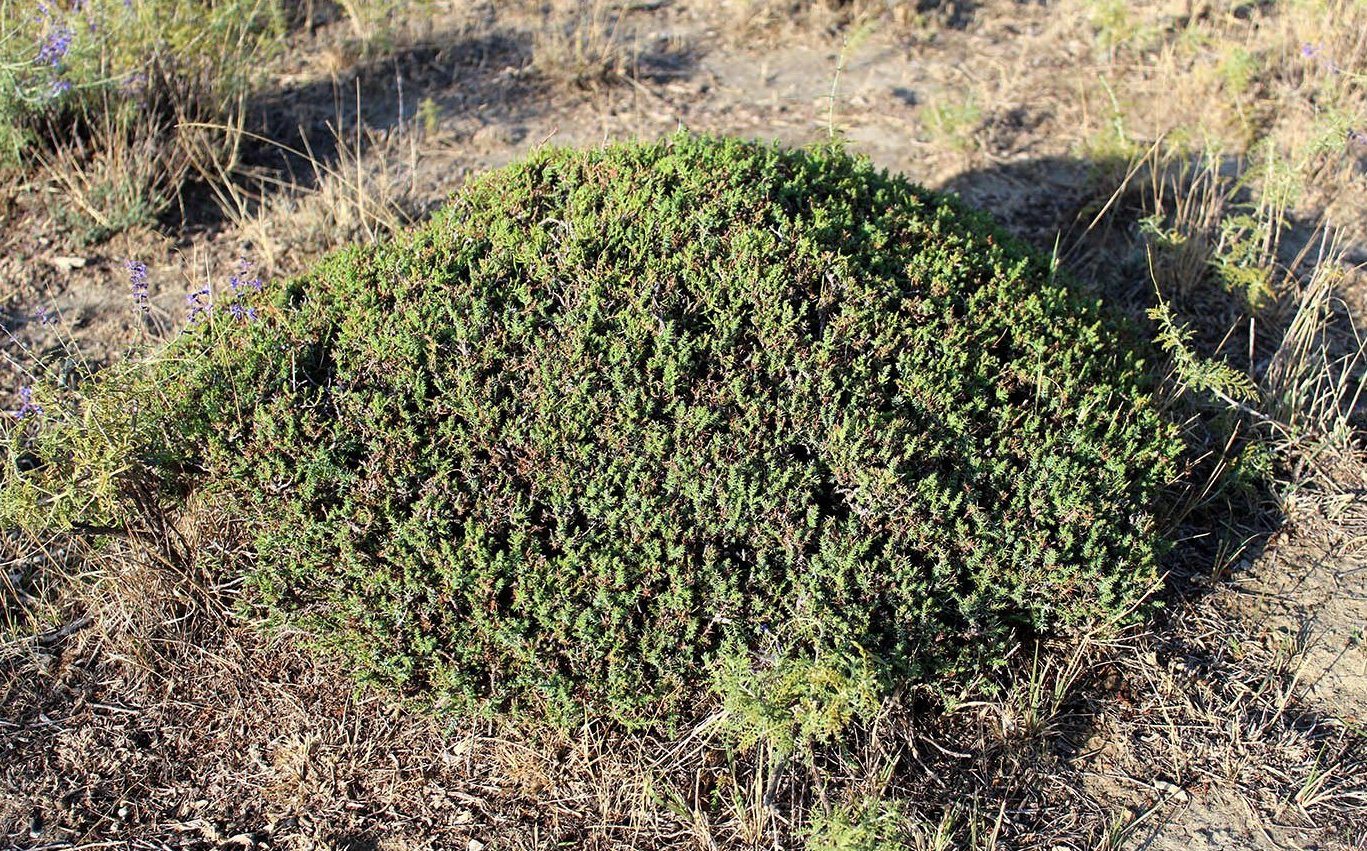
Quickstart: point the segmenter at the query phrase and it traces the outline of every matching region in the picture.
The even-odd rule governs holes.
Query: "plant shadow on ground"
[[[225,179],[234,204],[223,204],[224,193],[202,182],[190,187],[175,224],[185,232],[211,231],[227,224],[235,205],[239,214],[258,209],[272,194],[315,191],[324,178],[353,168],[378,145],[423,131],[427,123],[476,118],[482,126],[496,126],[500,140],[512,146],[525,141],[528,121],[565,105],[567,92],[534,68],[536,33],[488,21],[484,25],[454,29],[404,41],[391,49],[298,82],[288,81],[256,92],[242,107],[245,135],[238,164]],[[604,85],[659,83],[689,77],[696,69],[697,53],[655,40],[631,55],[630,68],[599,81]],[[409,222],[433,211],[439,200],[400,211]],[[592,86],[568,93],[570,102],[593,95]]]
[[[917,12],[923,14],[933,13],[942,25],[958,30],[966,29],[972,22],[980,4],[974,0],[917,0],[916,7]],[[1018,2],[1030,2],[1030,0],[1018,0]]]
[[[910,699],[843,741],[777,773],[764,753],[739,754],[705,735],[634,739],[587,720],[579,736],[519,731],[457,721],[437,732],[427,719],[407,717],[381,697],[351,693],[330,661],[317,662],[219,613],[232,589],[159,566],[127,567],[111,581],[139,586],[146,598],[113,627],[104,625],[53,632],[0,659],[8,741],[0,746],[4,788],[22,791],[23,804],[0,810],[0,835],[19,846],[53,841],[42,825],[68,824],[94,838],[177,838],[193,847],[214,847],[238,833],[284,843],[293,834],[331,837],[333,846],[361,847],[417,829],[425,842],[477,840],[515,848],[574,841],[585,847],[698,847],[755,847],[780,833],[795,846],[806,816],[838,800],[895,800],[929,836],[942,827],[964,848],[986,836],[1012,848],[1111,847],[1125,838],[1144,846],[1186,799],[1222,775],[1252,800],[1300,801],[1316,766],[1340,765],[1339,778],[1367,777],[1367,743],[1326,712],[1297,700],[1291,652],[1278,648],[1231,652],[1227,638],[1248,629],[1207,604],[1230,585],[1229,566],[1254,564],[1287,522],[1265,479],[1247,490],[1201,506],[1178,525],[1162,607],[1150,623],[1091,646],[1049,641],[1020,651],[1000,698],[961,706],[948,714]],[[1088,227],[1110,193],[1095,191],[1095,163],[1048,158],[967,173],[946,187],[981,207],[997,208],[1004,226],[1047,253],[1056,247],[1090,289],[1137,318],[1153,300],[1143,263],[1111,261],[1138,248],[1136,206],[1122,195],[1101,229]],[[1319,827],[1350,838],[1360,814],[1319,795],[1304,806]],[[1199,305],[1174,305],[1179,317],[1221,323],[1244,312],[1235,299],[1217,290]],[[1130,777],[1144,792],[1140,795],[1096,780],[1099,775]],[[130,634],[139,650],[133,663],[117,658]],[[657,835],[642,840],[641,825],[662,822]],[[132,799],[132,815],[115,816]]]
[[[1312,754],[1316,764],[1332,758],[1359,775],[1367,765],[1367,736],[1342,719],[1343,708],[1305,702],[1295,658],[1304,648],[1308,621],[1269,656],[1248,659],[1236,644],[1259,635],[1259,625],[1243,623],[1223,598],[1234,596],[1245,573],[1288,542],[1301,519],[1287,515],[1279,489],[1304,476],[1311,491],[1321,486],[1358,504],[1366,493],[1359,479],[1322,469],[1324,482],[1311,481],[1320,474],[1266,469],[1253,476],[1225,473],[1219,483],[1208,459],[1197,475],[1210,477],[1216,487],[1191,503],[1173,532],[1165,586],[1155,595],[1160,607],[1146,627],[1101,654],[1062,706],[1053,746],[1065,757],[1077,756],[1095,736],[1115,738],[1117,715],[1137,733],[1153,732],[1141,716],[1160,708],[1170,729],[1185,729],[1175,740],[1155,748],[1132,735],[1128,764],[1159,780],[1152,799],[1159,804],[1189,801],[1183,778],[1219,773],[1204,771],[1194,753],[1204,749],[1220,760],[1237,761],[1243,741],[1225,741],[1229,730]],[[1144,194],[1157,166],[1056,157],[1014,162],[961,174],[945,187],[976,206],[993,210],[1007,229],[1044,252],[1053,252],[1083,288],[1148,326],[1147,310],[1161,297],[1199,355],[1231,362],[1264,385],[1305,294],[1292,283],[1263,306],[1251,307],[1246,293],[1229,291],[1202,275],[1202,285],[1173,293],[1155,278],[1155,246],[1144,236]],[[1201,454],[1237,455],[1279,438],[1262,428],[1259,411],[1230,412],[1219,401],[1191,412]],[[1347,300],[1337,289],[1324,299],[1322,322],[1339,330],[1321,337],[1327,362],[1351,364],[1344,387],[1362,381],[1361,346]],[[1285,272],[1305,278],[1323,234],[1313,223],[1292,218],[1284,222],[1273,262]],[[1286,767],[1268,763],[1273,770],[1254,777],[1234,770],[1230,786],[1244,792],[1301,802],[1300,788],[1275,774]],[[1351,843],[1360,839],[1362,807],[1322,811],[1323,824]],[[1173,676],[1187,683],[1177,707],[1162,707],[1135,694],[1135,682],[1156,681],[1170,694]],[[1125,835],[1145,848],[1163,829],[1162,813],[1134,812],[1139,818]],[[1224,157],[1216,170],[1237,178],[1243,164]],[[1225,198],[1226,210],[1247,205],[1247,194],[1238,189]],[[1356,465],[1350,446],[1341,446],[1343,457],[1324,465]],[[1361,424],[1361,406],[1345,412],[1346,422]],[[1161,165],[1197,171],[1191,158]],[[1342,259],[1349,264],[1360,259],[1349,250]],[[1191,749],[1193,758],[1183,763],[1183,749]]]
[[[431,96],[432,108],[443,115],[464,110],[475,104],[490,105],[502,121],[513,124],[537,112],[534,87],[514,70],[525,66],[530,54],[530,38],[514,32],[468,34],[458,31],[394,49],[386,55],[365,59],[347,68],[297,83],[287,83],[259,91],[241,108],[246,135],[237,162],[228,175],[217,175],[188,188],[178,227],[187,232],[212,231],[229,224],[233,215],[250,215],[272,196],[317,189],[326,175],[346,166],[341,159],[365,154],[378,134],[416,130],[420,103]],[[431,211],[411,210],[413,215]]]

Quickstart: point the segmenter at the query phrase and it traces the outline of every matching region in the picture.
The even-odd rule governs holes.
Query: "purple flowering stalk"
[[[265,285],[259,276],[253,274],[254,265],[250,260],[242,259],[239,263],[237,273],[230,278],[229,285],[235,299],[239,299],[248,293],[260,293]],[[233,318],[241,322],[249,322],[256,321],[259,317],[257,310],[253,307],[246,306],[236,302],[227,307]]]
[[[129,273],[131,293],[134,304],[145,313],[149,308],[149,293],[147,277],[147,268],[144,263],[134,260],[128,260],[124,264]]]
[[[74,34],[70,28],[64,25],[58,25],[51,30],[40,46],[39,52],[35,60],[38,64],[47,65],[54,68],[58,68],[69,51]]]
[[[238,273],[232,276],[229,281],[230,287],[234,295],[240,295],[245,289],[254,292],[260,292],[264,286],[260,278],[252,275],[253,265],[251,261],[244,259],[239,262]]]
[[[207,318],[211,312],[212,306],[210,299],[210,288],[206,286],[186,296],[187,310],[187,321],[193,323],[201,318]]]
[[[21,405],[15,413],[16,418],[21,419],[42,415],[43,408],[32,401],[32,388],[27,386],[22,386],[19,390],[19,396]]]

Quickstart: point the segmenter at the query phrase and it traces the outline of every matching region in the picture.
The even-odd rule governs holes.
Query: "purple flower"
[[[250,277],[254,265],[248,260],[242,259],[239,264],[238,273],[231,277],[229,283],[234,295],[240,295],[243,290],[250,290],[254,292],[260,292],[264,286],[259,277]]]
[[[210,300],[210,288],[206,286],[186,296],[187,310],[187,321],[193,324],[197,319],[209,316],[212,306]]]
[[[48,94],[49,99],[54,99],[71,90],[72,86],[70,81],[62,79],[55,79],[51,81]]]
[[[149,309],[148,302],[149,294],[147,278],[147,268],[145,264],[139,261],[129,260],[124,264],[129,273],[132,298],[136,306],[145,312]]]
[[[1357,145],[1367,147],[1367,131],[1363,131],[1350,129],[1347,134],[1347,140],[1350,145]]]
[[[46,307],[40,307],[33,317],[39,321],[41,325],[46,326],[58,323],[58,317],[55,312]]]
[[[1326,70],[1333,74],[1339,74],[1341,69],[1332,58],[1324,56],[1320,45],[1308,43],[1304,43],[1301,48],[1301,56],[1306,59],[1318,58]]]
[[[45,64],[55,68],[60,66],[63,59],[69,50],[73,35],[72,30],[64,25],[59,25],[51,31],[41,45],[36,61],[40,64]]]
[[[146,78],[144,74],[139,72],[131,75],[124,79],[120,84],[120,89],[124,94],[133,95],[141,94],[146,89]]]
[[[258,319],[258,314],[255,308],[248,307],[235,303],[229,306],[229,311],[234,318],[240,321],[254,321]]]
[[[32,401],[32,387],[24,386],[19,388],[19,396],[21,404],[20,408],[15,412],[15,416],[19,419],[24,419],[31,416],[37,416],[42,414],[43,408]]]

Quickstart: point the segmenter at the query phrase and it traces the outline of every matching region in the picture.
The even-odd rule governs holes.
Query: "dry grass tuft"
[[[267,269],[293,274],[309,261],[341,245],[357,241],[375,242],[412,223],[415,204],[412,180],[416,140],[402,130],[378,131],[360,126],[347,133],[331,128],[335,137],[334,157],[325,163],[305,145],[296,150],[304,156],[312,173],[308,186],[292,185],[258,193],[256,204],[234,199],[232,216],[241,238],[253,246]]]
[[[623,23],[624,9],[616,0],[553,0],[548,5],[540,27],[533,32],[531,70],[556,86],[576,89],[590,89],[635,77],[640,52]]]
[[[120,128],[97,116],[89,136],[73,133],[68,141],[54,144],[49,152],[37,154],[43,173],[55,186],[51,206],[56,218],[69,228],[69,232],[77,245],[93,244],[130,228],[150,225],[174,203],[192,166],[183,147],[168,146],[163,129],[154,121],[136,121],[131,128]]]
[[[876,23],[899,33],[911,33],[925,30],[940,16],[948,18],[957,13],[958,3],[920,3],[913,0],[747,0],[724,0],[719,4],[727,25],[722,37],[739,46],[755,47],[791,40],[804,34],[821,33],[833,37]]]
[[[296,273],[325,252],[355,241],[375,242],[395,233],[412,222],[417,201],[413,183],[422,128],[405,123],[388,130],[378,130],[356,123],[343,130],[340,115],[336,123],[328,122],[328,154],[321,154],[304,135],[298,145],[283,144],[239,128],[200,124],[204,129],[239,133],[260,144],[277,148],[307,167],[309,180],[286,179],[271,170],[241,171],[214,163],[207,185],[211,187],[220,210],[234,228],[237,239],[252,248],[253,256],[263,272],[275,275]]]

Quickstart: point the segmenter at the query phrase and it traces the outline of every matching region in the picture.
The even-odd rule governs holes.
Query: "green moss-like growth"
[[[978,215],[837,150],[798,151],[682,134],[662,142],[585,151],[547,150],[475,181],[425,227],[389,245],[344,250],[307,275],[260,295],[255,322],[224,309],[177,342],[155,368],[174,445],[157,447],[155,468],[212,496],[254,531],[256,588],[272,610],[346,652],[364,677],[415,688],[444,705],[506,709],[588,707],[629,723],[686,712],[714,676],[734,691],[748,688],[739,660],[783,686],[785,705],[809,705],[836,724],[897,681],[967,676],[999,664],[1023,629],[1077,630],[1128,610],[1154,579],[1158,548],[1149,520],[1179,448],[1174,430],[1151,408],[1143,366],[1120,327],[1094,302],[1055,282],[1048,265]],[[816,685],[808,696],[787,694],[808,679]]]

